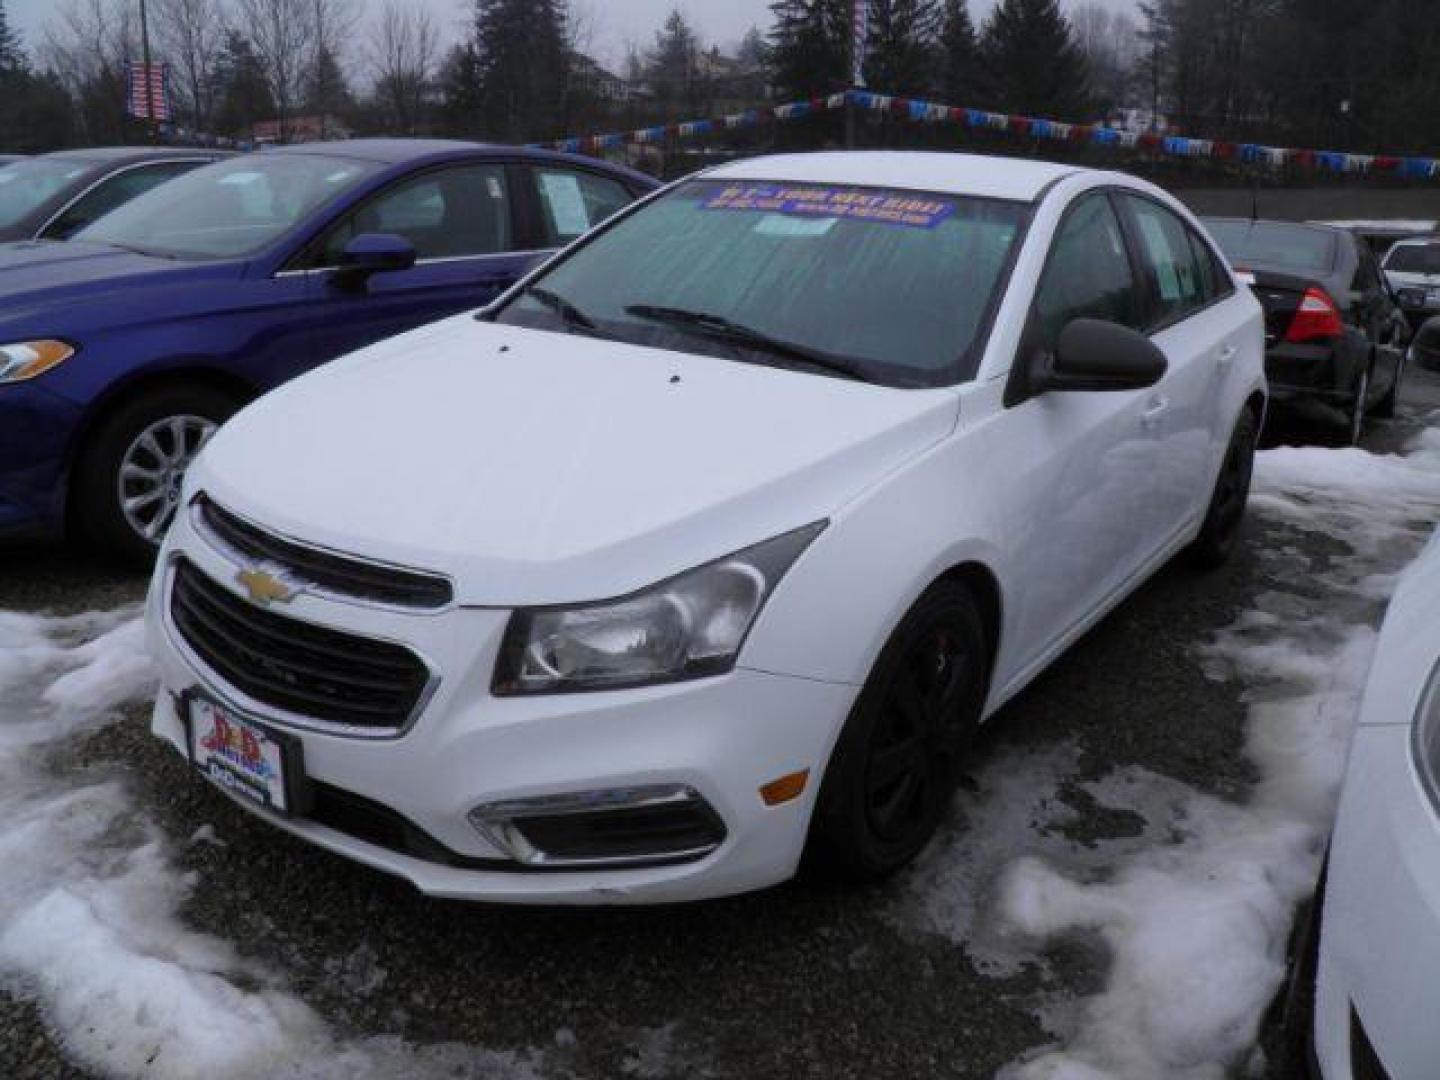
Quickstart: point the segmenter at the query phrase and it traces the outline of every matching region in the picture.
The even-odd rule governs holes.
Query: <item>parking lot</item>
[[[1372,425],[1366,450],[1272,448],[1261,456],[1243,553],[1214,577],[1170,566],[1085,638],[987,727],[945,833],[915,868],[880,889],[845,893],[802,882],[744,898],[669,909],[539,911],[425,900],[404,884],[291,840],[234,807],[146,733],[145,666],[128,617],[145,584],[53,547],[8,548],[0,581],[0,703],[4,717],[0,846],[12,882],[0,890],[0,954],[21,977],[0,1007],[0,1075],[19,1078],[100,1074],[373,1075],[644,1077],[1075,1075],[1266,1075],[1265,1057],[1251,1048],[1263,1007],[1280,979],[1289,910],[1318,866],[1317,825],[1329,811],[1345,730],[1392,575],[1416,552],[1440,510],[1440,449],[1427,422],[1440,407],[1440,375],[1412,370],[1398,420]],[[1284,442],[1314,422],[1282,416],[1268,442]],[[121,609],[114,619],[72,617]]]

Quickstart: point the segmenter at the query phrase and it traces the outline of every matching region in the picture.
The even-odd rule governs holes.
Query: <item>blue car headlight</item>
[[[74,347],[62,341],[49,339],[42,339],[0,345],[0,384],[16,382],[32,379],[65,361],[76,353]]]

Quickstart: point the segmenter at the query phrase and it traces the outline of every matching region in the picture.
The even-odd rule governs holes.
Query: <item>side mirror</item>
[[[1053,354],[1040,350],[1036,355],[1029,373],[1029,387],[1034,394],[1049,391],[1119,391],[1141,389],[1154,385],[1165,375],[1168,365],[1165,355],[1148,337],[1130,328],[1103,320],[1079,318],[1064,326]]]
[[[374,274],[405,270],[414,266],[417,256],[414,246],[406,239],[397,235],[381,233],[363,233],[352,238],[342,252],[336,272],[336,283],[347,288],[359,288]]]

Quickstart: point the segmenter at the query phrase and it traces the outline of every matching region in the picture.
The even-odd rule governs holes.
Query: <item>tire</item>
[[[1188,552],[1192,565],[1201,570],[1216,570],[1230,560],[1238,543],[1250,489],[1258,434],[1257,420],[1252,410],[1247,406],[1237,421],[1200,531]]]
[[[826,877],[854,884],[883,880],[911,862],[932,838],[953,796],[961,760],[979,724],[988,689],[992,649],[973,593],[957,581],[943,580],[932,586],[905,615],[882,651],[845,724],[825,774],[807,845],[806,864]]]
[[[93,430],[77,463],[71,495],[71,519],[79,539],[105,556],[139,569],[150,566],[176,508],[185,467],[214,430],[237,410],[239,404],[233,397],[211,387],[178,384],[158,388],[125,402],[103,417]],[[130,500],[129,512],[122,502]]]
[[[1276,1005],[1280,1010],[1280,1045],[1276,1073],[1285,1080],[1308,1080],[1317,1075],[1313,1071],[1315,1004],[1324,895],[1328,876],[1328,856],[1313,896],[1299,914],[1289,949],[1289,968],[1286,982],[1276,1000]]]
[[[1367,411],[1366,407],[1371,377],[1371,367],[1367,366],[1361,373],[1357,381],[1349,421],[1349,446],[1359,446],[1364,430],[1364,423]]]
[[[1381,419],[1393,419],[1396,414],[1396,409],[1403,379],[1409,359],[1409,352],[1407,348],[1401,355],[1396,368],[1394,381],[1390,389],[1372,411],[1372,415]]]

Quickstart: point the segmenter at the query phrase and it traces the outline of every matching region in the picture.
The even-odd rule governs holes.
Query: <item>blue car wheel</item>
[[[105,417],[95,429],[78,463],[72,494],[72,519],[82,539],[103,553],[135,566],[149,566],[178,508],[184,471],[218,426],[237,410],[239,404],[230,395],[206,385],[173,385],[130,399]]]

